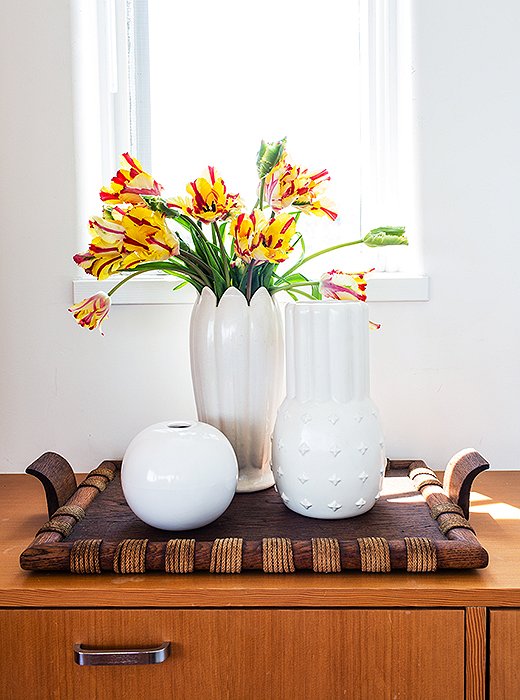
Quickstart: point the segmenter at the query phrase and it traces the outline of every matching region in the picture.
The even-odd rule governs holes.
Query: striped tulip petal
[[[73,315],[79,325],[92,330],[99,327],[108,314],[110,309],[110,297],[103,292],[98,292],[97,294],[85,299],[78,303],[73,305],[68,309]]]
[[[152,176],[144,171],[139,161],[131,156],[126,152],[121,159],[121,168],[112,179],[108,187],[103,187],[100,192],[100,199],[107,204],[138,204],[145,205],[146,203],[142,196],[148,195],[151,196],[160,196],[162,190],[162,186],[154,180]]]

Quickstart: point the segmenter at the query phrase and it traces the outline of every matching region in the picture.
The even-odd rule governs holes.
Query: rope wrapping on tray
[[[114,555],[113,564],[114,573],[122,574],[145,573],[146,569],[146,550],[149,539],[125,539],[117,545],[116,551]]]
[[[262,568],[265,573],[292,573],[295,571],[293,549],[291,540],[287,538],[264,538],[262,541]]]
[[[242,556],[243,538],[224,538],[214,540],[211,551],[210,570],[211,573],[240,573],[242,566]]]
[[[443,514],[438,520],[438,524],[439,528],[443,534],[447,533],[451,530],[455,528],[460,528],[467,529],[474,532],[474,529],[466,519],[460,515],[451,512]]]
[[[88,475],[78,486],[78,488],[87,487],[92,487],[96,488],[99,492],[103,492],[107,487],[109,482],[107,478],[103,476],[97,475],[92,476]]]
[[[454,513],[464,517],[464,512],[460,506],[452,502],[444,502],[442,503],[436,504],[430,507],[432,517],[436,520],[438,519],[440,515],[448,513]]]
[[[115,471],[107,467],[100,466],[93,470],[89,473],[89,477],[96,476],[100,476],[105,477],[108,481],[112,481],[115,476]]]
[[[37,535],[42,533],[49,532],[56,532],[61,534],[64,538],[68,536],[73,531],[74,524],[70,522],[64,521],[54,517],[49,520],[37,531]]]
[[[77,574],[101,574],[100,554],[102,539],[86,539],[84,540],[78,540],[74,542],[70,554],[70,572]]]
[[[386,539],[381,537],[367,537],[363,538],[357,538],[360,552],[361,566],[362,572],[375,573],[386,573],[391,571],[390,552],[389,545]]]
[[[172,539],[167,542],[165,552],[165,572],[170,573],[181,574],[194,572],[195,552],[195,539]]]
[[[334,538],[312,538],[312,567],[314,572],[321,573],[341,572],[341,561],[339,541]]]
[[[404,537],[407,556],[407,571],[416,573],[423,572],[434,572],[437,568],[437,553],[435,545],[429,538],[419,537]]]
[[[63,505],[56,510],[53,514],[53,518],[64,515],[72,517],[78,522],[84,518],[86,514],[84,509],[77,505]]]

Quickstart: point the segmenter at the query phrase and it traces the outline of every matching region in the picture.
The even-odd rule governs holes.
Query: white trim
[[[196,297],[196,293],[192,287],[188,285],[173,292],[173,288],[177,282],[174,278],[168,275],[149,275],[143,274],[124,285],[115,293],[112,301],[114,305],[157,304],[192,304]],[[406,273],[383,273],[372,273],[367,286],[368,302],[399,302],[419,301],[423,302],[429,300],[429,278],[424,275],[417,275]],[[73,281],[73,290],[74,304],[100,291],[108,292],[117,282],[121,277],[116,275],[110,279],[101,282],[92,278],[77,279]]]

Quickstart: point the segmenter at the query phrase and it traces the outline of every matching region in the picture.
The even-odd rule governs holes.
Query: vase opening
[[[179,421],[169,423],[167,427],[171,429],[184,429],[189,428],[193,426],[193,422]]]

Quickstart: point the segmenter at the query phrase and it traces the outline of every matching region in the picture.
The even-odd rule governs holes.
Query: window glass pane
[[[314,170],[328,169],[332,177],[329,194],[341,216],[336,224],[314,217],[302,217],[301,229],[310,250],[359,236],[360,181],[359,142],[359,0],[268,0],[258,3],[231,0],[190,2],[185,0],[149,0],[152,161],[153,173],[164,186],[168,195],[183,194],[186,182],[199,176],[207,164],[215,165],[232,192],[239,191],[248,206],[252,206],[256,198],[256,154],[261,139],[272,140],[286,136],[292,161]],[[316,270],[340,264],[337,257],[329,257],[328,262],[317,262]],[[355,257],[349,254],[350,268]]]

